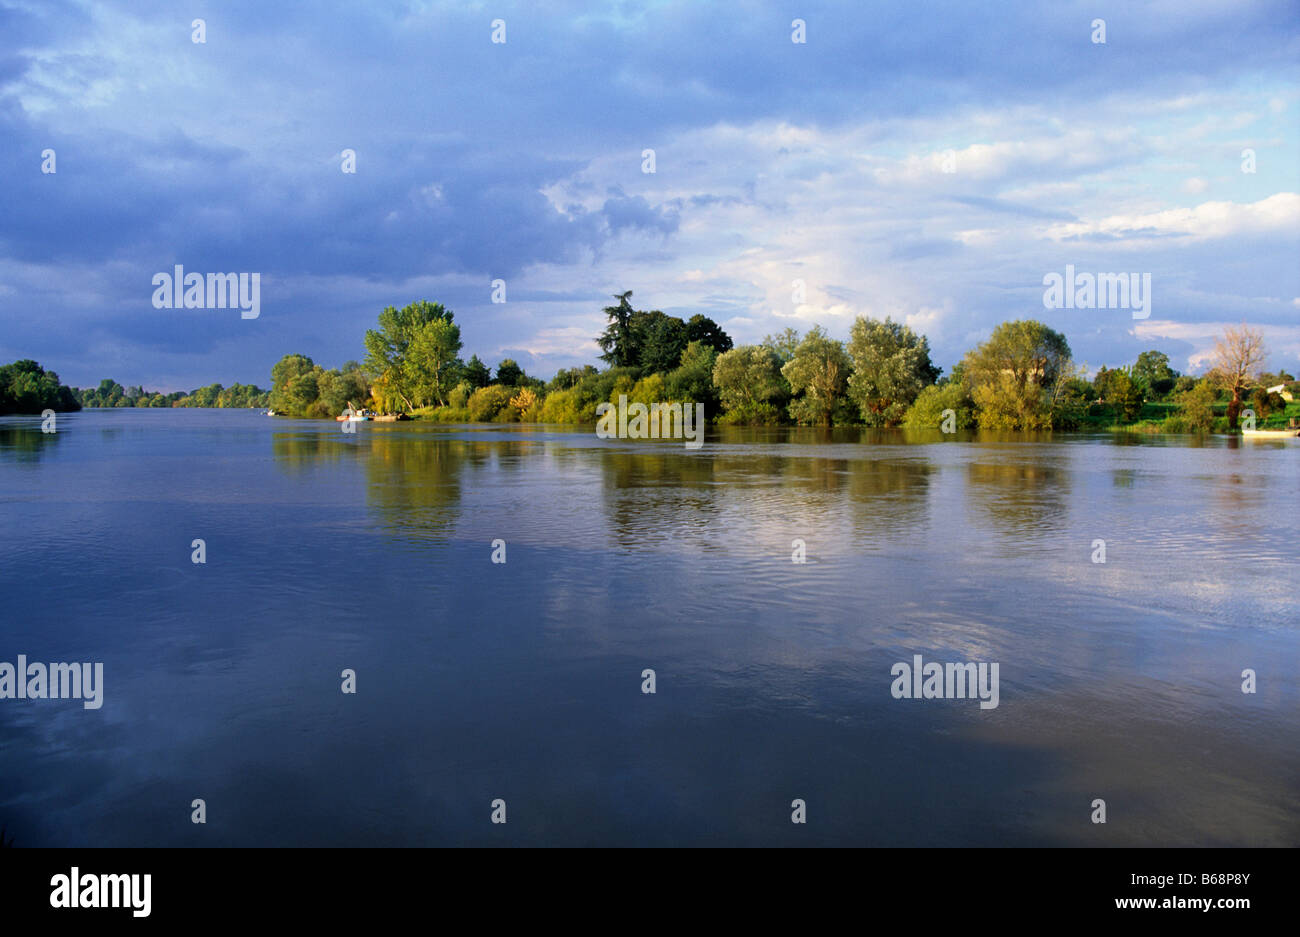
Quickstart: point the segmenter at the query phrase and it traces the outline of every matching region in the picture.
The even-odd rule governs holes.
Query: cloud
[[[750,341],[787,324],[823,324],[842,338],[853,315],[888,315],[923,326],[941,363],[957,361],[972,339],[1008,317],[1043,316],[1098,362],[1123,363],[1138,339],[1123,317],[1041,309],[1041,274],[1064,267],[1152,270],[1159,316],[1191,324],[1244,313],[1272,326],[1294,319],[1300,180],[1294,168],[1297,13],[1288,2],[1153,4],[1109,15],[1110,45],[1091,44],[1087,20],[1070,4],[988,11],[957,0],[923,7],[898,1],[855,13],[815,0],[797,11],[808,23],[808,44],[790,43],[788,9],[760,0],[734,14],[681,1],[593,9],[567,0],[545,10],[506,1],[493,10],[453,3],[270,5],[244,0],[182,16],[161,0],[122,5],[53,1],[0,7],[0,323],[0,353],[42,358],[73,382],[93,383],[110,372],[129,384],[189,373],[193,383],[265,381],[278,356],[300,349],[329,364],[360,356],[361,336],[381,307],[429,297],[455,308],[469,354],[527,353],[530,370],[591,362],[607,295],[633,287],[640,305],[686,315],[702,310]],[[160,317],[148,305],[150,275],[180,261],[190,270],[262,272],[264,313],[255,326],[199,311]],[[190,42],[191,16],[207,15],[208,42]],[[1259,173],[1239,172],[1243,146],[1259,150]],[[510,303],[490,303],[491,279],[508,280]],[[508,43],[491,43],[489,22],[507,19]],[[41,174],[39,153],[57,150],[58,174]],[[357,151],[357,173],[340,172],[342,150]],[[656,150],[656,173],[641,173],[642,149]],[[806,280],[806,302],[792,302],[792,279]]]

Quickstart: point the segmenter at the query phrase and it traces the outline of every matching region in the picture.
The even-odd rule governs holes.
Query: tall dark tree
[[[465,365],[462,373],[463,379],[469,383],[475,389],[488,386],[491,382],[491,370],[475,353]]]
[[[495,383],[509,387],[514,387],[519,385],[525,376],[523,369],[512,359],[505,359],[497,366],[497,374]]]
[[[640,356],[633,330],[633,319],[636,313],[629,301],[633,291],[629,290],[622,294],[615,294],[618,305],[605,307],[604,311],[610,321],[605,330],[595,341],[602,349],[601,359],[613,366],[636,366]]]
[[[636,337],[636,343],[640,350],[638,360],[634,363],[647,373],[667,372],[677,367],[688,343],[686,324],[680,318],[669,316],[658,310],[647,312],[635,312],[633,322],[633,331]]]
[[[733,348],[733,341],[714,320],[701,314],[694,314],[686,324],[686,342],[698,342],[712,348],[719,354],[723,354]]]

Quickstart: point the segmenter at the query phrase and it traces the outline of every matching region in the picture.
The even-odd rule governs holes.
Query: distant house
[[[1286,402],[1291,402],[1295,399],[1293,393],[1287,389],[1287,384],[1283,383],[1267,388],[1266,393],[1271,394],[1278,393]]]

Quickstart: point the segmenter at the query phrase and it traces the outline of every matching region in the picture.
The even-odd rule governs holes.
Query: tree
[[[269,404],[272,409],[287,414],[304,415],[319,397],[319,384],[317,374],[320,370],[309,357],[298,354],[287,354],[271,370],[272,384]],[[189,396],[194,400],[193,406],[209,406],[202,402],[205,388],[201,388]]]
[[[851,326],[848,352],[853,362],[853,372],[848,385],[848,396],[857,404],[864,422],[871,427],[897,425],[923,388],[935,382],[940,372],[931,362],[927,338],[917,335],[905,324],[858,317]]]
[[[462,377],[475,389],[488,386],[491,382],[491,371],[475,354],[463,368]]]
[[[523,369],[512,359],[504,359],[497,367],[496,383],[508,387],[517,387],[525,377]]]
[[[776,354],[782,366],[789,362],[794,356],[800,342],[800,337],[798,331],[791,327],[787,327],[778,334],[765,336],[761,343],[762,346],[770,349]]]
[[[315,409],[322,411],[321,416],[335,416],[342,413],[347,407],[364,408],[370,396],[369,383],[355,362],[349,362],[351,369],[346,365],[338,371],[324,371],[318,378],[319,405]]]
[[[1228,428],[1235,431],[1242,404],[1243,395],[1267,357],[1262,334],[1243,323],[1238,327],[1228,327],[1221,338],[1217,341],[1211,357],[1210,379],[1229,393],[1230,399],[1227,410]]]
[[[630,302],[631,291],[616,295],[618,305],[604,308],[608,321],[605,331],[595,340],[602,350],[601,359],[616,367],[635,367],[649,373],[670,371],[678,366],[682,355],[691,342],[709,348],[716,354],[731,349],[732,341],[716,322],[698,313],[687,322],[658,310],[644,311],[634,309]]]
[[[546,386],[547,392],[565,389],[572,389],[582,382],[597,376],[598,372],[596,368],[591,365],[585,365],[581,368],[565,369],[559,369],[554,377]]]
[[[453,324],[450,312],[445,317],[431,319],[416,331],[412,337],[402,364],[402,372],[412,400],[419,406],[435,403],[442,407],[446,402],[446,396],[458,380],[461,363],[458,357],[461,346],[459,326]]]
[[[518,394],[510,399],[510,406],[514,407],[520,414],[521,420],[537,403],[538,399],[536,393],[531,389],[526,387],[519,390]]]
[[[495,384],[476,390],[469,398],[467,404],[471,420],[475,422],[492,422],[504,411],[510,411],[511,389],[499,384]]]
[[[1155,350],[1141,352],[1130,372],[1131,378],[1148,389],[1153,397],[1165,397],[1173,388],[1179,373],[1170,367],[1168,355]]]
[[[721,402],[727,411],[740,414],[739,420],[766,417],[765,407],[774,410],[770,402],[782,394],[786,386],[780,374],[781,362],[776,353],[765,346],[751,345],[738,347],[718,355],[715,362],[712,379]]]
[[[968,429],[975,425],[975,406],[962,381],[949,381],[942,384],[931,384],[921,391],[904,416],[903,425],[911,428],[944,429],[945,411],[953,411],[953,429]]]
[[[686,324],[686,342],[699,342],[711,348],[719,354],[725,353],[733,348],[733,341],[714,320],[701,314],[694,314]]]
[[[638,354],[635,364],[647,373],[666,372],[678,366],[681,356],[688,344],[688,331],[686,323],[679,318],[667,315],[659,310],[647,312],[635,312],[633,322],[633,331]]]
[[[367,330],[365,337],[367,352],[365,368],[373,377],[383,379],[385,392],[402,401],[407,409],[414,409],[431,401],[444,402],[446,392],[454,385],[456,365],[461,345],[459,327],[454,324],[454,314],[438,303],[417,301],[399,310],[391,306],[384,309],[378,317],[379,330]]]
[[[60,412],[81,410],[81,405],[72,389],[61,384],[57,372],[44,370],[35,360],[22,359],[0,367],[0,414],[38,414],[48,409]]]
[[[717,353],[713,348],[698,342],[690,342],[681,354],[680,365],[668,374],[665,381],[666,395],[671,400],[686,403],[704,403],[707,413],[710,409],[716,410],[717,398],[713,383],[713,374]]]
[[[632,322],[635,312],[630,303],[631,291],[616,295],[617,305],[604,307],[604,311],[609,320],[606,330],[595,340],[602,350],[600,358],[615,367],[637,366],[640,354],[633,331]]]
[[[830,339],[820,327],[814,327],[805,336],[796,349],[792,359],[783,366],[782,373],[789,383],[793,393],[799,395],[789,406],[790,414],[796,421],[831,426],[837,404],[843,395],[851,368],[851,362],[842,342]]]
[[[1022,429],[1046,429],[1052,426],[1052,412],[1058,395],[1063,389],[1063,380],[1072,377],[1070,348],[1064,336],[1041,323],[1031,320],[1019,320],[998,325],[988,340],[967,354],[963,362],[963,369],[979,413],[979,426],[987,428]]]
[[[1189,389],[1178,392],[1174,397],[1179,409],[1177,421],[1181,428],[1194,432],[1208,432],[1213,429],[1214,421],[1213,407],[1217,394],[1212,382],[1208,380],[1202,380],[1197,382]]]
[[[1126,369],[1116,369],[1108,372],[1106,388],[1106,400],[1114,409],[1118,418],[1123,422],[1130,423],[1136,419],[1142,408],[1144,401],[1141,385],[1131,378]]]

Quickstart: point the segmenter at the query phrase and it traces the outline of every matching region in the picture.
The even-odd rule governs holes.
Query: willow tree
[[[821,327],[814,327],[804,337],[795,350],[793,357],[781,370],[796,397],[789,406],[790,415],[798,422],[830,426],[838,404],[842,401],[852,365],[842,342],[829,338]]]
[[[1064,335],[1035,320],[1020,320],[998,324],[988,340],[967,354],[963,362],[963,370],[974,401],[979,411],[978,421],[982,428],[1015,429],[1049,429],[1053,423],[1053,413],[1065,380],[1073,375],[1070,348]]]
[[[906,324],[894,322],[888,317],[883,321],[858,317],[851,326],[848,351],[853,361],[853,374],[849,381],[848,395],[857,405],[865,423],[870,426],[892,426],[901,422],[907,410],[923,389],[936,381],[940,373],[930,359],[928,340],[912,331]]]

